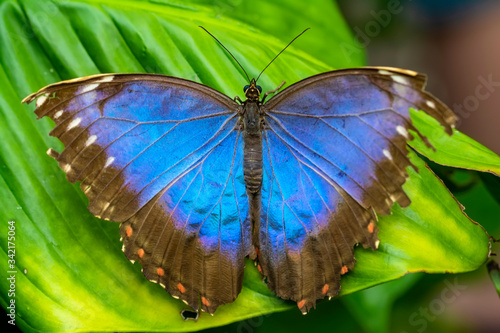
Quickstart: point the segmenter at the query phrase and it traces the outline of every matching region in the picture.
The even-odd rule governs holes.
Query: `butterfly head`
[[[258,85],[256,84],[256,80],[252,79],[249,85],[246,85],[243,90],[248,101],[259,101],[260,97],[260,95],[262,92],[262,88]]]

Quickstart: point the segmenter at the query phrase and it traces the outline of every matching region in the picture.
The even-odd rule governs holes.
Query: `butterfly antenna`
[[[234,56],[219,40],[212,34],[206,29],[202,26],[198,26],[201,28],[206,32],[213,38],[227,51],[240,67],[242,69],[246,76],[249,82],[251,81],[247,73],[243,67]]]
[[[308,30],[311,28],[307,28],[304,30],[287,44],[269,63],[268,64],[261,72],[257,78],[256,81],[257,82],[260,77],[265,70],[273,63],[275,59],[289,47],[294,41]]]

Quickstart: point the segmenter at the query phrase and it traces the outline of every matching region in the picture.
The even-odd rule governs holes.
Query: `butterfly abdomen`
[[[243,140],[244,156],[243,161],[244,179],[246,187],[248,193],[258,193],[262,187],[263,167],[262,132],[259,111],[259,107],[257,103],[247,102],[244,109],[244,125]]]
[[[259,192],[262,184],[263,170],[262,143],[262,135],[244,135],[244,158],[243,162],[244,176],[245,183],[247,191],[251,193],[255,193]]]

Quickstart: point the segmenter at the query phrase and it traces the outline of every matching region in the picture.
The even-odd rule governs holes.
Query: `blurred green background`
[[[485,80],[500,81],[500,43],[500,3],[493,1],[377,1],[345,0],[336,2],[322,1],[249,1],[239,0],[151,1],[151,15],[142,19],[144,26],[135,26],[144,31],[155,17],[156,5],[163,4],[170,9],[172,30],[179,29],[174,37],[154,31],[146,37],[131,30],[118,30],[123,39],[114,38],[115,26],[126,26],[129,21],[141,22],[139,15],[122,16],[116,8],[122,2],[110,1],[101,10],[111,14],[113,25],[101,25],[101,11],[89,11],[82,1],[48,1],[20,0],[16,1],[0,1],[1,16],[0,55],[8,84],[2,84],[2,103],[18,100],[48,82],[101,72],[121,71],[167,73],[203,82],[232,96],[240,93],[242,74],[209,38],[191,38],[187,31],[193,32],[192,24],[204,24],[234,51],[251,76],[255,76],[280,47],[306,27],[312,28],[270,67],[261,81],[267,86],[275,86],[285,78],[289,84],[317,72],[366,64],[407,68],[429,74],[428,90],[450,105],[460,117],[460,129],[496,152],[500,152],[499,118],[500,90],[494,83],[478,92]],[[417,273],[328,302],[320,302],[315,310],[303,317],[294,305],[280,303],[250,290],[242,299],[249,300],[248,313],[257,314],[259,305],[266,306],[265,315],[206,330],[210,332],[278,332],[291,331],[406,332],[500,332],[500,301],[484,265],[475,272],[455,275]],[[443,167],[429,162],[434,170],[463,205],[471,219],[480,222],[490,235],[500,238],[500,183],[495,175]],[[75,234],[90,227],[96,238],[112,239],[113,247],[99,249],[113,252],[141,278],[138,265],[130,266],[119,250],[116,225],[99,223],[86,217],[90,222],[76,229]],[[44,156],[45,145],[58,146],[56,141],[41,134],[17,151],[40,151],[40,157],[28,157],[28,164],[44,163],[42,167],[63,178],[53,162]],[[67,189],[49,190],[57,181],[40,181],[48,193],[40,191],[37,198],[42,206],[44,196],[55,198],[68,195]],[[56,205],[58,210],[85,214],[85,204],[73,209],[59,200],[45,204]],[[146,281],[144,286],[134,281],[128,285],[153,293],[161,289]],[[230,323],[231,310],[218,310],[215,317]],[[71,28],[79,39],[67,39],[66,17],[71,17]],[[246,318],[241,304],[234,311],[235,318]],[[30,310],[36,313],[38,305],[50,300],[33,300]],[[71,195],[74,201],[86,201],[76,190]],[[51,125],[45,121],[38,129],[47,133]],[[184,11],[192,12],[191,18],[176,16]],[[20,144],[29,137],[15,134]],[[95,21],[83,22],[80,17],[95,17]],[[259,53],[245,43],[260,45]],[[137,289],[126,291],[132,300]],[[37,212],[23,207],[29,217]],[[125,1],[124,6],[134,7],[134,1]],[[133,46],[140,44],[150,47],[141,50]],[[97,6],[107,1],[87,1]],[[222,72],[229,75],[230,79],[216,76]],[[272,306],[281,313],[267,313]],[[7,187],[15,193],[9,178]],[[21,123],[27,120],[14,113]],[[136,1],[142,5],[147,8],[147,1]],[[57,213],[51,219],[63,220]],[[2,168],[11,162],[3,160]],[[2,169],[4,181],[8,172]],[[27,197],[24,206],[32,204]],[[10,216],[8,205],[4,214]],[[29,271],[27,285],[33,272]],[[28,126],[25,131],[36,131]],[[43,229],[42,220],[37,227]]]

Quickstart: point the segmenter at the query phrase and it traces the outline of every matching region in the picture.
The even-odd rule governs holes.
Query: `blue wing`
[[[442,103],[424,91],[425,77],[414,72],[383,68],[362,68],[325,73],[309,78],[289,87],[265,104],[266,126],[264,137],[264,175],[262,193],[262,213],[258,240],[254,244],[259,250],[259,259],[264,274],[268,276],[269,286],[280,297],[297,301],[300,309],[305,312],[315,305],[316,299],[336,295],[340,288],[339,277],[354,266],[353,246],[358,243],[376,249],[378,245],[375,213],[388,214],[393,203],[397,202],[404,207],[411,202],[401,188],[407,177],[406,167],[412,165],[407,157],[406,141],[412,138],[409,130],[417,131],[411,124],[409,108],[420,109],[432,115],[441,122],[449,133],[455,120],[453,113]]]
[[[64,143],[65,149],[59,154],[50,150],[71,182],[81,181],[81,187],[89,199],[89,210],[99,218],[120,222],[125,254],[132,260],[139,260],[148,279],[160,283],[175,297],[180,298],[195,309],[199,308],[200,296],[203,310],[213,313],[219,305],[233,301],[241,290],[245,257],[250,251],[250,223],[248,219],[248,201],[245,191],[242,168],[242,141],[237,122],[238,105],[226,96],[210,88],[190,81],[165,76],[135,74],[99,75],[51,85],[24,100],[30,102],[38,97],[36,113],[39,117],[48,116],[57,124],[51,133]]]

